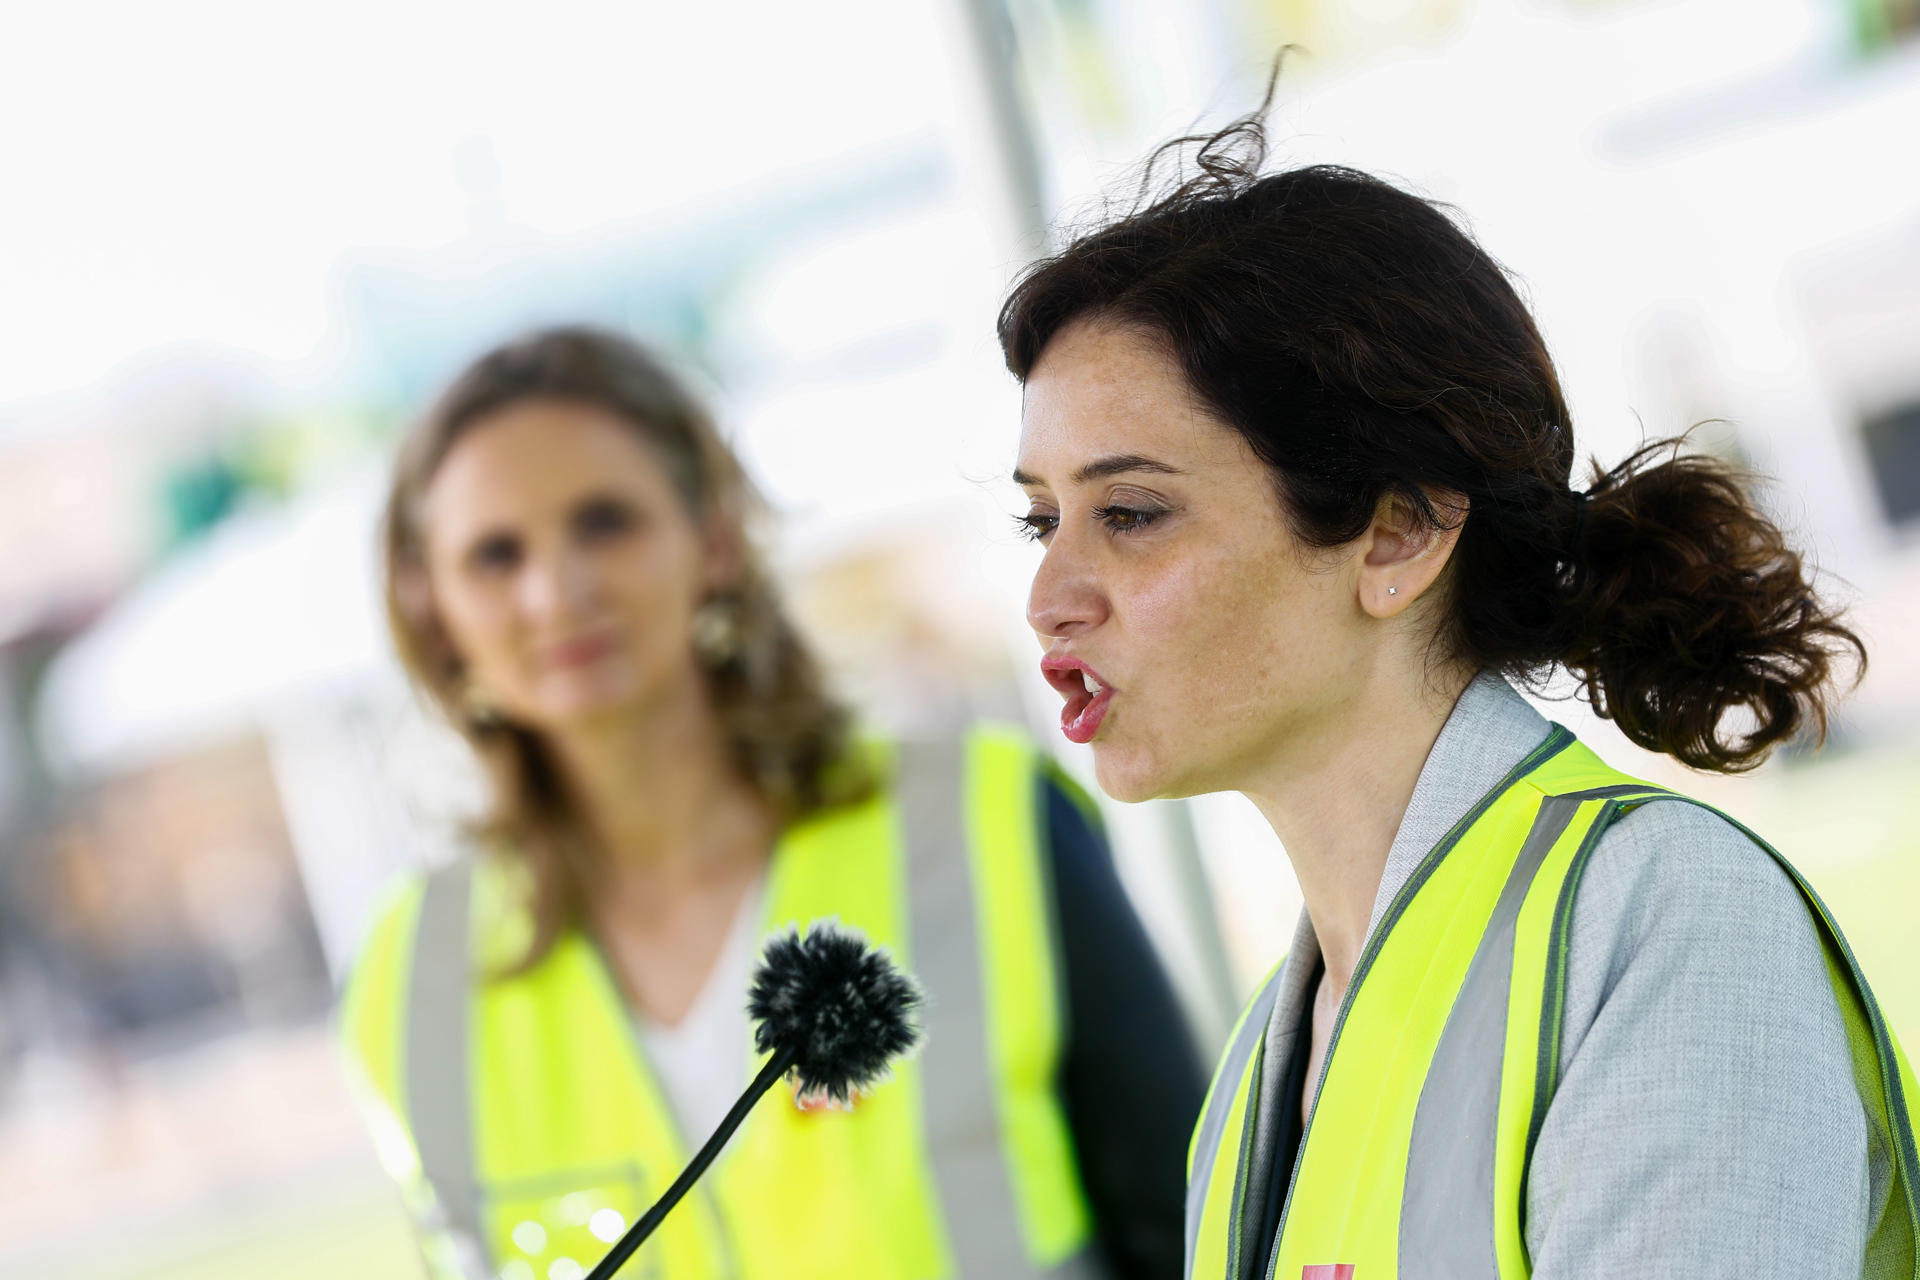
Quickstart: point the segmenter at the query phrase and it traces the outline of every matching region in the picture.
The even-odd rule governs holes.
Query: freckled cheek
[[[1268,684],[1275,675],[1279,648],[1271,587],[1241,563],[1219,560],[1189,560],[1150,581],[1139,584],[1131,596],[1134,625],[1129,628],[1142,651],[1132,656],[1133,668],[1149,682],[1149,692],[1186,703],[1224,708]]]

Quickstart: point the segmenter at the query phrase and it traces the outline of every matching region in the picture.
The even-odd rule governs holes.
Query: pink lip
[[[1045,657],[1040,668],[1048,681],[1065,699],[1061,717],[1061,731],[1071,741],[1083,745],[1096,737],[1116,692],[1095,669],[1080,659],[1063,655]],[[1084,676],[1090,676],[1102,687],[1099,694],[1089,694],[1085,687]]]
[[[607,634],[599,634],[582,637],[546,647],[543,652],[544,661],[551,666],[563,668],[576,668],[590,665],[612,653],[619,647],[618,637]]]

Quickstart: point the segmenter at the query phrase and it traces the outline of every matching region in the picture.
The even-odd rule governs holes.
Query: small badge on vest
[[[1355,1264],[1310,1264],[1303,1266],[1301,1280],[1354,1280]]]
[[[812,1114],[826,1112],[852,1112],[854,1103],[851,1099],[844,1103],[837,1102],[822,1092],[800,1093],[789,1080],[785,1085],[796,1109],[803,1113]]]

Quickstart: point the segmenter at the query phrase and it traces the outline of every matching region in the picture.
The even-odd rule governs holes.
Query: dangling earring
[[[738,657],[741,647],[740,609],[737,601],[717,596],[708,599],[697,609],[692,619],[691,638],[695,655],[703,665],[710,669],[721,669]]]
[[[463,684],[460,695],[460,704],[463,716],[470,727],[478,732],[487,732],[499,728],[503,722],[498,706],[490,699],[475,681],[469,680]]]

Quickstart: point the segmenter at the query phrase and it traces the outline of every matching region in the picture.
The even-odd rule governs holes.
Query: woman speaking
[[[1284,845],[1306,899],[1292,948],[1246,1012],[1217,1073],[1190,1150],[1186,1273],[1190,1277],[1379,1280],[1395,1277],[1914,1277],[1920,1181],[1911,1116],[1916,1086],[1840,933],[1806,883],[1759,837],[1697,802],[1617,773],[1510,687],[1564,667],[1631,740],[1702,770],[1742,771],[1778,744],[1824,729],[1834,665],[1860,642],[1813,593],[1799,559],[1726,467],[1670,444],[1651,446],[1575,488],[1571,419],[1538,331],[1498,265],[1437,208],[1371,176],[1330,166],[1266,174],[1259,112],[1198,143],[1199,175],[1031,268],[1003,307],[999,338],[1025,393],[1017,478],[1029,497],[1024,523],[1045,548],[1028,603],[1069,739],[1091,743],[1100,786],[1120,800],[1239,790],[1259,807]]]
[[[1019,734],[983,727],[951,742],[885,744],[856,739],[778,601],[748,536],[749,483],[702,409],[644,350],[611,333],[561,328],[489,352],[458,378],[403,447],[387,512],[385,552],[392,629],[409,674],[475,749],[490,778],[492,807],[468,858],[404,884],[378,917],[343,998],[342,1029],[380,1151],[418,1219],[429,1267],[437,1277],[577,1280],[676,1176],[754,1074],[746,995],[759,942],[772,930],[834,916],[894,950],[926,988],[925,1051],[851,1111],[770,1101],[756,1109],[712,1172],[629,1264],[633,1274],[684,1280],[1140,1277],[1172,1274],[1181,1253],[1179,1161],[1204,1085],[1171,992],[1119,887],[1090,809]]]

